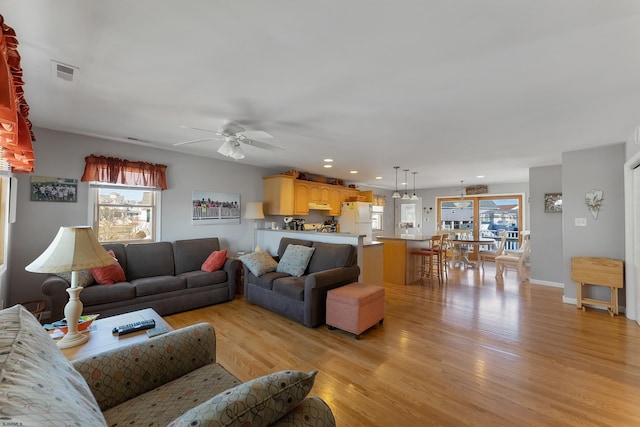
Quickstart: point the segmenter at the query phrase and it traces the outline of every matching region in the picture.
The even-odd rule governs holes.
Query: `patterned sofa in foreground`
[[[38,426],[166,426],[300,426],[304,425],[335,426],[335,420],[330,409],[321,398],[307,396],[314,382],[316,372],[283,371],[242,383],[216,362],[215,330],[207,323],[197,324],[144,341],[71,362],[67,360],[33,315],[20,306],[0,310],[0,417],[5,425]]]

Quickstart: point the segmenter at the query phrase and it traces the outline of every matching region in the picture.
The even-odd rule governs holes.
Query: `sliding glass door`
[[[466,196],[463,201],[459,197],[437,198],[438,208],[437,212],[438,218],[438,228],[442,230],[467,230],[471,231],[474,239],[487,238],[499,238],[500,229],[507,233],[507,242],[505,248],[509,250],[519,249],[521,242],[520,232],[524,223],[522,215],[523,207],[523,197],[520,193],[512,195],[482,195]],[[466,207],[463,202],[468,202]]]

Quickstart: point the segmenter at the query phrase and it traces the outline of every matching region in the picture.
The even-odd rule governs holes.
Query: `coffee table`
[[[139,342],[149,339],[145,330],[140,331],[121,336],[112,334],[112,328],[148,319],[154,319],[157,327],[164,327],[169,331],[174,329],[154,310],[150,308],[95,320],[87,333],[90,339],[87,343],[72,348],[60,349],[68,360],[74,360],[94,355],[107,350],[121,346]]]

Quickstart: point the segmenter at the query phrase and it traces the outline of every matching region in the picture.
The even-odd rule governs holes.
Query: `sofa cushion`
[[[196,288],[218,284],[227,285],[228,276],[224,270],[221,270],[210,272],[200,270],[196,271],[186,272],[177,276],[185,279],[187,288]]]
[[[17,305],[0,311],[0,399],[0,410],[5,425],[40,426],[56,425],[103,426],[107,425],[95,399],[83,377],[75,370],[37,320],[22,306]]]
[[[111,285],[120,282],[126,281],[125,274],[121,266],[116,259],[116,262],[108,266],[91,269],[89,270],[91,274],[97,283],[101,285]],[[115,258],[115,253],[111,250],[108,251],[108,254]]]
[[[89,286],[82,291],[80,298],[84,305],[88,306],[111,303],[133,299],[136,297],[135,287],[129,282],[121,282],[110,286]]]
[[[264,251],[258,251],[248,254],[244,255],[239,258],[242,263],[250,270],[253,275],[257,277],[269,272],[272,272],[276,270],[278,264],[268,252]]]
[[[210,254],[201,266],[201,270],[208,272],[211,272],[219,270],[223,267],[227,258],[227,249],[219,251],[214,251]]]
[[[289,277],[290,275],[286,273],[280,273],[273,271],[275,272],[269,272],[262,275],[258,277],[252,275],[249,277],[250,283],[256,285],[260,287],[268,290],[272,290],[273,286],[273,282],[277,279],[284,277]]]
[[[308,266],[307,271],[309,274],[330,269],[350,266],[354,264],[356,254],[355,249],[352,245],[346,244],[327,243],[319,242],[314,242],[313,245],[315,249],[314,254],[311,259]]]
[[[240,381],[219,364],[208,364],[162,386],[135,397],[105,411],[104,415],[109,426],[165,426],[181,415],[194,407],[208,400],[222,392],[238,385]]]
[[[277,255],[279,260],[283,255],[287,248],[290,244],[299,245],[309,247],[313,246],[313,241],[298,239],[294,238],[282,237],[280,241],[278,250]]]
[[[304,299],[305,278],[290,276],[288,277],[284,277],[273,281],[273,292],[283,295],[294,300],[303,301]]]
[[[177,276],[156,276],[154,277],[147,277],[131,280],[131,282],[135,289],[136,297],[159,294],[185,289],[187,287],[185,278]]]
[[[306,269],[310,259],[315,249],[314,248],[300,245],[289,244],[283,255],[279,261],[276,270],[277,272],[286,273],[298,277],[303,275]]]
[[[208,425],[215,426],[249,426],[253,427],[268,426],[292,410],[301,403],[312,388],[317,371],[306,373],[298,371],[282,371],[255,379],[232,388],[217,395],[208,401],[189,410],[170,424],[171,427]]]
[[[169,242],[156,242],[152,243],[141,243],[129,244],[125,247],[127,262],[126,278],[130,281],[140,278],[159,276],[174,276],[175,272],[174,266],[173,245]],[[204,259],[198,265],[198,269]]]
[[[212,252],[220,250],[219,238],[198,238],[196,239],[178,240],[173,243],[175,270],[176,275],[186,272],[200,270],[203,263]]]

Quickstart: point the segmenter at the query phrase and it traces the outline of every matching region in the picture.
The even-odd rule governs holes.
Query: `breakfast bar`
[[[420,235],[400,234],[391,236],[377,236],[376,240],[384,242],[384,282],[406,285],[415,282],[414,265],[411,258],[411,252],[427,246],[432,236]]]

